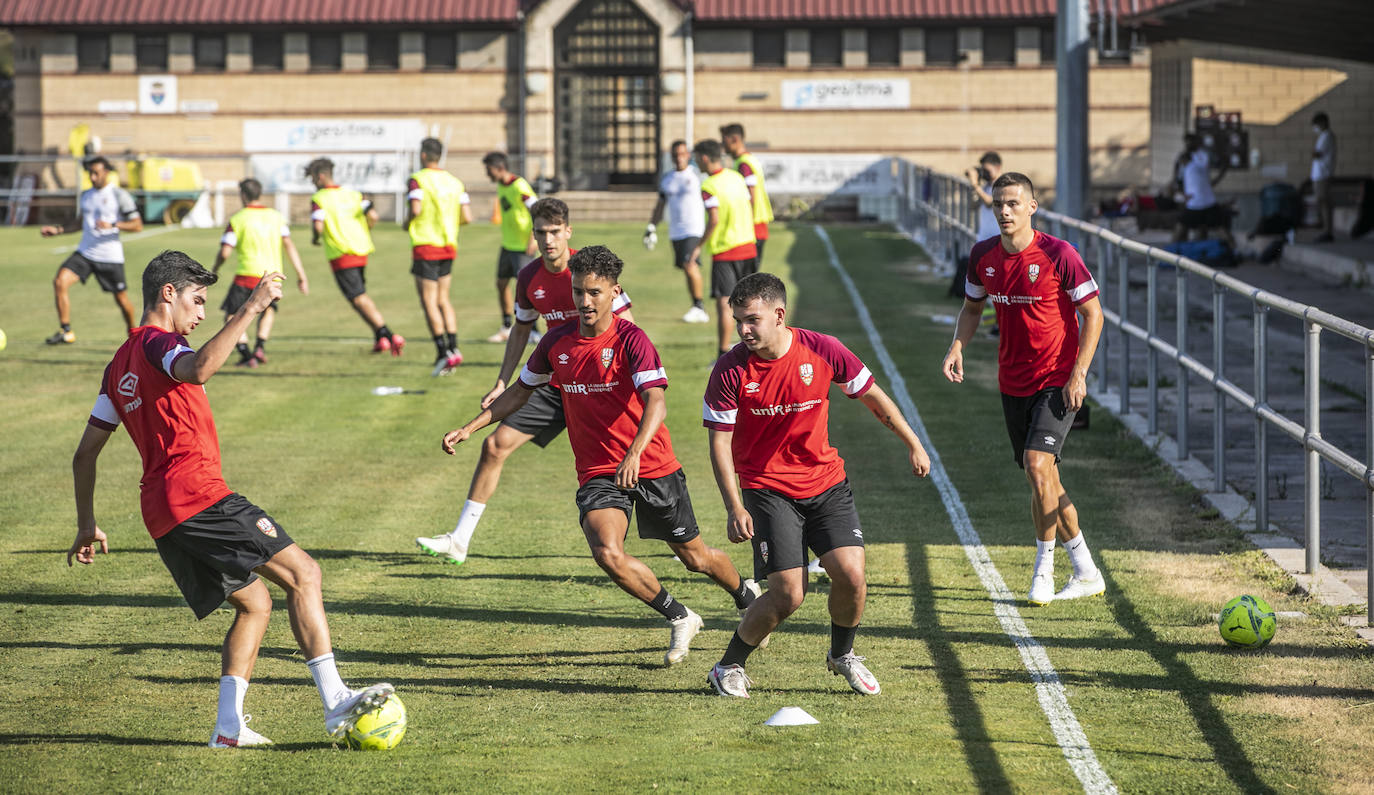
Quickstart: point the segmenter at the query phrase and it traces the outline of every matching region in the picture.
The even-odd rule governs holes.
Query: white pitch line
[[[825,247],[832,267],[837,272],[849,295],[861,323],[890,383],[891,394],[913,428],[922,439],[931,460],[930,478],[935,484],[967,556],[992,600],[994,611],[1004,632],[1015,644],[1036,688],[1038,700],[1065,758],[1087,793],[1118,793],[1117,788],[1100,764],[1068,702],[1065,689],[1042,644],[1032,636],[1015,606],[1015,597],[994,565],[934,447],[899,370],[889,354],[856,285],[841,263],[827,233],[818,225],[815,230]]]
[[[121,242],[126,243],[163,234],[182,229],[180,226],[166,226],[156,229],[146,229],[143,231],[121,236]],[[52,249],[51,253],[55,254],[68,253],[76,250],[79,244],[60,246]],[[72,234],[79,234],[75,232]]]

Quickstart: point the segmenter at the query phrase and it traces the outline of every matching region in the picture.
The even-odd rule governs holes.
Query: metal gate
[[[567,188],[584,190],[654,184],[659,164],[659,28],[630,0],[584,0],[555,29],[555,100],[557,170]]]

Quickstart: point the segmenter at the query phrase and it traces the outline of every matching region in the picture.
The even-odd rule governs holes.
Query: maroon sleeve
[[[419,190],[420,186],[417,180],[412,177],[408,180],[407,191]]]
[[[1061,288],[1067,293],[1074,304],[1079,305],[1099,294],[1098,286],[1080,255],[1067,241],[1053,239],[1053,244],[1046,253],[1053,259]]]
[[[622,348],[627,358],[626,368],[631,375],[636,390],[642,393],[648,389],[656,387],[667,389],[668,384],[666,373],[659,355],[647,334],[640,327],[617,318],[623,342]]]
[[[753,170],[748,163],[739,163],[738,171],[741,175],[746,177],[754,174]]]
[[[171,332],[155,330],[146,334],[142,341],[142,350],[147,361],[170,377],[174,379],[175,362],[184,356],[195,353],[185,338],[180,335]]]
[[[1000,236],[978,242],[971,251],[969,257],[969,265],[967,273],[967,281],[978,286],[983,286],[981,269],[979,265],[985,256],[1000,244]]]
[[[113,402],[109,396],[109,387],[110,369],[113,365],[113,361],[104,370],[96,402],[87,423],[103,430],[114,432],[118,428],[119,416]]]
[[[542,267],[541,259],[537,259],[522,268],[518,273],[515,294],[516,306],[533,311],[534,307],[528,296],[528,288],[536,272],[535,268]]]
[[[801,343],[821,357],[832,370],[831,381],[841,386],[846,395],[852,398],[860,397],[872,387],[874,380],[871,372],[856,355],[835,337],[803,329],[794,329]]]
[[[723,356],[718,359],[709,378],[703,400],[703,425],[709,429],[728,432],[733,431],[736,423],[738,404],[738,390],[742,371],[739,358],[731,353]]]

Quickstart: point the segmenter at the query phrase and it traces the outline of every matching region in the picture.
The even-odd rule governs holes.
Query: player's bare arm
[[[461,204],[459,210],[459,222],[460,226],[470,224],[473,222],[471,211],[469,204]]]
[[[644,403],[644,411],[640,421],[638,430],[616,472],[615,481],[617,486],[624,489],[634,488],[637,484],[642,453],[654,437],[666,417],[666,400],[664,387],[652,387],[639,393]]]
[[[312,231],[313,229],[311,244],[314,246],[321,246],[321,239],[324,229],[324,221],[316,219],[312,223]]]
[[[1099,299],[1095,296],[1077,307],[1080,319],[1079,351],[1069,379],[1063,390],[1063,396],[1066,407],[1070,410],[1077,411],[1081,408],[1086,394],[1086,376],[1095,353],[1103,326],[1103,316]]]
[[[210,272],[218,275],[219,270],[233,252],[234,246],[227,243],[221,243]]]
[[[713,231],[719,223],[720,215],[718,207],[709,207],[707,211],[706,225],[700,239],[702,241],[710,240]],[[691,256],[688,261],[699,261],[701,250],[703,244],[699,242],[692,252]]]
[[[753,536],[752,517],[744,506],[738,484],[732,451],[733,431],[708,430],[711,462],[717,485],[722,497],[727,515],[727,537],[733,543],[740,543],[750,540]]]
[[[498,396],[504,393],[516,368],[520,363],[521,356],[528,342],[533,326],[533,321],[526,322],[517,319],[507,339],[502,363],[495,385],[481,400],[480,407],[484,409],[489,408]]]
[[[911,428],[891,398],[879,386],[875,384],[858,399],[864,404],[883,425],[895,433],[908,446],[913,474],[919,477],[928,476],[930,469],[930,460],[919,438]]]
[[[111,435],[110,431],[87,424],[73,459],[73,469],[77,518],[77,531],[75,539],[67,554],[67,563],[70,568],[74,560],[85,565],[93,564],[96,546],[103,555],[108,553],[107,539],[96,523],[93,504],[98,457]]]
[[[412,198],[408,202],[409,211],[407,217],[402,225],[403,229],[408,229],[415,219],[420,215],[422,208],[422,199]]]
[[[288,259],[296,273],[298,281],[298,289],[302,295],[308,295],[309,291],[309,285],[308,278],[298,251],[289,237],[283,237],[282,242],[283,248],[287,255]]]
[[[450,455],[455,454],[456,445],[470,438],[471,434],[495,422],[499,422],[525,405],[533,389],[522,381],[517,380],[513,387],[505,390],[487,407],[466,424],[445,434],[441,441],[441,450]]]
[[[281,284],[284,277],[278,272],[271,272],[264,275],[240,309],[226,322],[225,326],[191,356],[181,356],[173,366],[173,376],[184,383],[204,384],[220,369],[234,350],[235,345],[254,319],[282,295]],[[205,289],[201,288],[195,291],[193,299],[199,305],[199,315],[202,319],[205,301]],[[173,290],[170,284],[164,286],[163,290]]]
[[[143,228],[143,221],[141,216],[136,215],[132,218],[114,223],[113,226],[124,232],[140,232]]]
[[[375,226],[379,219],[379,215],[374,207],[369,207],[365,213],[365,217],[368,227],[371,228]]]
[[[983,306],[986,299],[974,300],[966,297],[959,315],[956,320],[954,337],[942,365],[942,370],[946,378],[953,383],[962,383],[964,379],[963,348],[973,339],[982,316]]]

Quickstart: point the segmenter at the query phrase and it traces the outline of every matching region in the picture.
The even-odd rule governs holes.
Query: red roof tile
[[[696,19],[707,22],[744,21],[769,22],[802,22],[828,20],[928,20],[941,19],[1034,18],[1053,17],[1056,12],[1056,0],[695,0],[693,4]]]
[[[516,23],[520,0],[116,0],[7,0],[0,3],[0,26],[49,26],[68,27],[97,25],[120,26],[151,25],[286,25],[448,23],[459,22]]]

